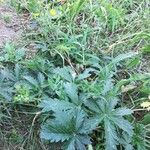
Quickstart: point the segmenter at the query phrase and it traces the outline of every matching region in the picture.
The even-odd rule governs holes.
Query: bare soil
[[[10,7],[5,5],[1,5],[0,8],[0,48],[2,48],[6,42],[13,42],[17,43],[18,41],[21,37],[21,35],[23,31],[26,21],[24,17],[20,16],[16,13],[14,9],[10,8]]]

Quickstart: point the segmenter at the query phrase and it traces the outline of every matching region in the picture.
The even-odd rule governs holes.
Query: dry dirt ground
[[[6,5],[0,5],[0,51],[3,48],[6,42],[11,42],[16,45],[21,44],[23,40],[22,35],[24,35],[25,31],[29,28],[30,24],[30,17],[28,13],[24,13],[18,14],[17,13],[14,9]],[[30,58],[34,56],[36,53],[37,52],[33,44],[29,43],[31,44],[27,44],[25,48],[26,54],[26,58]]]
[[[16,44],[21,37],[21,35],[24,29],[25,25],[27,21],[26,21],[24,16],[19,16],[15,11],[15,10],[5,5],[0,5],[0,48],[2,48],[6,42],[16,42]]]

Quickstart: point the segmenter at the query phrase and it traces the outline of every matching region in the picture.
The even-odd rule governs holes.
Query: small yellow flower
[[[52,17],[54,17],[58,14],[57,13],[55,9],[51,9],[49,12]]]

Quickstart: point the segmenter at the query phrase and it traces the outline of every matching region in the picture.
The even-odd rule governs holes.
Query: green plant
[[[147,132],[149,129],[149,124],[147,127],[142,124],[138,123],[136,124],[135,125],[134,133],[133,140],[133,144],[134,144],[136,149],[141,150],[148,150],[149,146],[150,148],[149,144],[149,140],[148,141],[149,138],[149,132]],[[148,139],[146,138],[147,136],[148,138]]]
[[[117,146],[120,142],[120,138],[122,138],[118,136],[119,134],[119,127],[122,134],[122,131],[124,131],[128,137],[126,138],[131,138],[133,133],[132,126],[128,121],[123,118],[123,116],[128,115],[129,115],[133,112],[129,109],[123,108],[119,108],[115,109],[115,107],[117,104],[118,103],[114,102],[118,100],[109,99],[111,100],[106,99],[108,100],[97,100],[94,104],[93,101],[87,102],[86,106],[88,106],[91,110],[95,112],[96,115],[95,118],[99,124],[100,123],[103,122],[104,124],[105,134],[106,144],[105,142],[106,148],[107,150],[112,149],[117,149]],[[125,146],[125,148],[131,143],[126,143],[128,144],[124,144]],[[127,140],[126,142],[128,142]]]
[[[4,14],[3,19],[6,23],[10,23],[11,21],[11,16],[7,15],[5,15]]]
[[[14,68],[12,69],[5,67],[2,69],[0,69],[0,90],[1,88],[0,99],[1,97],[6,100],[11,101],[13,96],[15,86],[20,84],[23,80],[23,75],[25,75],[27,70],[26,69],[24,70],[21,65],[16,64]]]
[[[0,58],[0,62],[17,62],[21,60],[22,60],[25,55],[25,51],[22,47],[22,49],[15,49],[14,45],[9,43],[6,43],[6,44],[3,50],[2,56]]]
[[[115,58],[107,65],[104,68],[100,67],[100,70],[96,69],[92,69],[86,70],[83,74],[75,75],[73,70],[69,67],[59,68],[55,70],[55,73],[62,77],[64,80],[64,96],[62,100],[52,99],[46,101],[42,101],[39,107],[43,109],[42,112],[49,112],[53,111],[55,119],[52,119],[42,127],[41,134],[41,138],[49,140],[53,142],[63,141],[68,142],[73,146],[79,149],[78,144],[74,145],[74,143],[70,143],[70,139],[72,132],[64,132],[60,129],[64,128],[69,130],[73,131],[74,128],[67,127],[68,123],[64,122],[69,120],[68,118],[64,119],[61,115],[68,117],[67,114],[72,118],[71,114],[77,109],[81,110],[86,114],[88,122],[92,125],[92,130],[100,127],[105,129],[105,149],[117,149],[118,145],[125,147],[127,149],[129,146],[132,147],[131,142],[133,140],[126,140],[128,139],[132,139],[133,133],[133,129],[132,125],[124,116],[132,114],[132,110],[123,107],[119,107],[119,101],[117,95],[115,88],[114,84],[112,82],[112,76],[114,73],[114,68],[120,61],[131,57],[131,52],[129,56],[128,54],[121,55]],[[87,94],[85,90],[81,88],[79,93],[78,85],[77,84],[78,82],[91,76],[90,71],[93,71],[97,75],[101,82],[101,85],[95,79],[95,83],[96,87],[99,84],[98,91],[100,93],[96,93],[96,89],[93,89],[93,95],[90,88]],[[61,123],[57,123],[56,129],[53,128],[56,126],[56,120]],[[85,83],[80,82],[81,86]],[[73,121],[69,118],[71,123],[73,123]],[[78,123],[74,122],[74,126]],[[63,134],[66,135],[66,137],[63,137]],[[86,130],[86,125],[84,130]],[[123,136],[119,135],[123,134]]]
[[[116,9],[112,4],[113,3],[108,2],[104,0],[102,0],[100,4],[101,5],[100,9],[95,9],[95,12],[99,19],[104,21],[105,23],[106,21],[106,26],[108,26],[108,29],[112,31],[113,32],[114,32],[116,28],[124,23],[123,17],[124,13],[122,8],[118,6]]]
[[[119,136],[122,132],[120,131],[122,131],[126,132],[130,139],[131,138],[133,133],[132,126],[128,121],[123,118],[124,115],[128,115],[132,113],[133,112],[129,109],[123,108],[119,108],[115,109],[116,104],[117,106],[117,102],[115,99],[107,100],[99,99],[101,100],[94,100],[89,99],[84,103],[93,113],[94,111],[93,117],[92,115],[90,119],[88,116],[87,123],[85,123],[85,124],[76,117],[73,115],[78,114],[76,110],[80,110],[81,112],[81,107],[76,104],[77,103],[73,104],[72,103],[55,100],[50,100],[44,101],[38,106],[42,108],[43,108],[42,112],[47,112],[52,111],[54,112],[55,120],[51,119],[51,120],[45,123],[41,130],[41,138],[48,140],[52,142],[64,141],[68,143],[70,147],[78,147],[79,150],[78,144],[80,143],[74,143],[75,141],[71,138],[76,138],[76,136],[71,134],[80,134],[81,131],[86,134],[90,133],[90,131],[97,128],[99,124],[100,124],[104,125],[106,142],[106,149],[116,149],[116,145],[120,144],[120,136]],[[80,142],[85,144],[89,144],[89,141],[88,143],[84,143],[85,139],[81,137]],[[73,116],[75,117],[78,122],[74,122]],[[131,143],[122,143],[126,146]],[[75,97],[71,97],[71,99],[75,101]],[[83,108],[81,115],[83,112],[85,113]],[[77,126],[81,128],[73,128]],[[72,95],[74,95],[73,91],[72,90]],[[84,99],[86,98],[81,97]],[[82,128],[81,126],[82,123]],[[68,149],[69,150],[72,148]]]
[[[64,111],[56,112],[55,115],[55,119],[51,120],[49,120],[42,126],[41,133],[41,138],[44,139],[49,140],[52,142],[60,142],[58,141],[64,142],[64,149],[71,150],[77,149],[82,150],[87,148],[84,145],[90,144],[90,137],[87,135],[95,128],[94,125],[90,125],[93,123],[93,120],[87,119],[86,115],[82,110],[78,109],[77,109],[70,113]]]
[[[70,18],[71,20],[75,18],[74,17],[78,15],[80,11],[83,7],[86,2],[86,0],[78,0],[72,4],[69,11]]]
[[[2,132],[0,129],[0,135],[8,147],[4,148],[15,147],[22,149],[35,149],[39,150],[58,149],[60,144],[62,149],[74,150],[78,149],[99,150],[134,150],[149,149],[149,102],[144,104],[143,102],[148,100],[149,92],[149,81],[150,77],[149,73],[149,32],[150,24],[148,19],[149,15],[149,0],[113,0],[109,1],[105,0],[68,0],[64,2],[53,0],[8,0],[19,13],[25,13],[29,14],[29,24],[24,32],[21,42],[19,41],[17,48],[13,44],[7,43],[4,49],[0,53],[1,54],[0,61],[0,113]],[[32,44],[37,53],[30,58],[23,59],[25,55],[21,47],[27,47],[32,54]],[[10,142],[8,138],[10,135]]]
[[[29,90],[26,86],[22,85],[16,85],[15,89],[16,87],[16,93],[14,97],[14,102],[18,102],[22,103],[23,102],[27,102],[27,104],[30,100],[29,96],[30,96]]]
[[[142,87],[140,91],[141,91],[141,93],[147,96],[149,96],[150,91],[149,86],[150,88],[150,79],[148,79],[144,81]]]
[[[41,73],[39,72],[36,78],[35,78],[31,76],[24,76],[23,78],[26,82],[27,85],[32,92],[32,97],[35,98],[43,98],[51,94],[51,93],[48,82],[47,81],[45,78],[45,76]]]

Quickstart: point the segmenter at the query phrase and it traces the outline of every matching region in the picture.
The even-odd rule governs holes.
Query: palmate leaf
[[[38,71],[37,75],[33,75],[31,76],[29,75],[23,76],[24,81],[23,79],[24,84],[26,84],[29,88],[32,93],[32,97],[41,97],[42,99],[49,96],[51,93],[52,92],[50,88],[49,81],[48,82],[43,73],[39,72]]]
[[[90,144],[90,138],[88,135],[92,130],[96,128],[96,126],[90,125],[90,121],[92,121],[93,120],[88,119],[84,111],[83,111],[79,109],[73,109],[75,110],[71,113],[66,112],[68,111],[59,111],[55,113],[55,118],[47,121],[42,127],[41,130],[40,137],[43,139],[49,140],[52,142],[63,142],[65,143],[64,147],[68,150],[72,150],[78,148],[76,149],[82,150],[86,149],[85,146],[85,145]],[[92,125],[92,122],[91,123]]]
[[[111,99],[111,98],[107,100],[104,98],[100,98],[102,99],[94,100],[87,100],[85,104],[92,112],[95,112],[95,119],[98,125],[99,124],[104,124],[105,133],[105,137],[106,141],[105,144],[106,150],[115,150],[117,149],[117,145],[122,145],[122,144],[119,140],[119,138],[123,138],[122,137],[117,136],[121,134],[121,132],[125,132],[128,136],[128,138],[131,138],[133,134],[133,128],[130,122],[129,121],[124,119],[125,114],[126,115],[130,115],[133,111],[129,109],[125,108],[115,108],[117,104],[117,100],[119,99]]]

